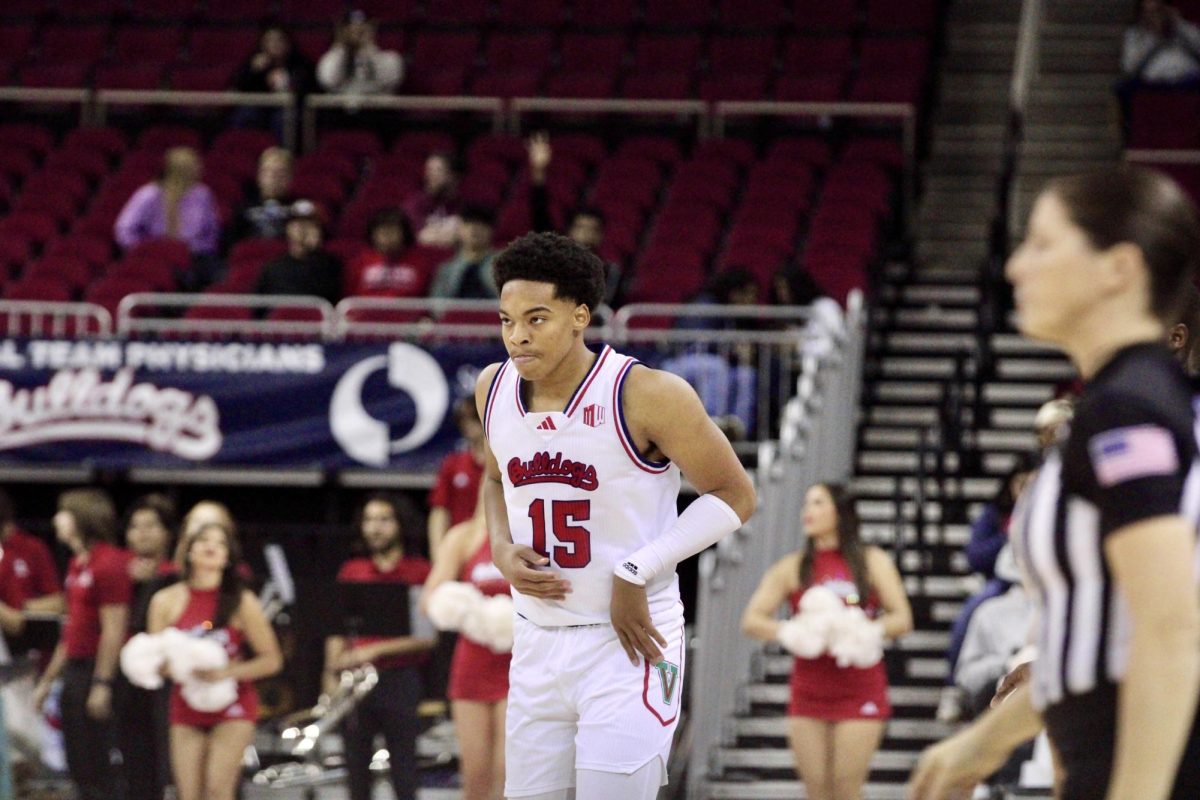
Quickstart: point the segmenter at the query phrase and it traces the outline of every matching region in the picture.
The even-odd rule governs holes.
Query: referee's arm
[[[1183,748],[1194,717],[1200,677],[1200,617],[1192,571],[1195,543],[1194,533],[1183,516],[1158,516],[1124,526],[1106,536],[1104,550],[1110,571],[1127,602],[1132,624],[1128,666],[1120,687],[1114,768],[1108,798],[1168,798]]]

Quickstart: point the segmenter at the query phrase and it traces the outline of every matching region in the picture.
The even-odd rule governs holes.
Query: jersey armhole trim
[[[614,384],[613,403],[614,414],[616,418],[616,428],[618,437],[623,447],[630,458],[638,467],[647,472],[658,474],[666,472],[672,464],[669,460],[660,462],[652,461],[644,457],[639,451],[627,426],[623,412],[622,399],[623,384],[632,366],[639,363],[636,359],[630,358],[621,369]]]
[[[492,414],[492,410],[496,397],[501,377],[509,365],[510,361],[505,361],[496,372],[488,389],[485,401],[484,428],[486,438],[490,441],[490,421]]]

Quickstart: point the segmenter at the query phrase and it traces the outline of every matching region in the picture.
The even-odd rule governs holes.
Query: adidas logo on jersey
[[[557,429],[551,417],[547,417],[535,428],[538,430],[557,430]]]

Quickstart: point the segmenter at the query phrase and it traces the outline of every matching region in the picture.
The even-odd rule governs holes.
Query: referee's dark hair
[[[550,283],[555,286],[555,298],[569,300],[585,305],[594,313],[603,300],[605,283],[605,269],[603,261],[595,254],[567,237],[554,233],[529,233],[512,242],[494,261],[493,273],[498,291],[510,280],[523,280]]]
[[[1083,230],[1096,250],[1106,250],[1120,243],[1132,243],[1141,250],[1149,275],[1151,312],[1162,321],[1172,323],[1177,320],[1187,284],[1192,283],[1200,258],[1200,223],[1195,206],[1177,183],[1162,173],[1144,168],[1125,166],[1120,168],[1086,173],[1054,180],[1047,187],[1064,205],[1073,223]]]

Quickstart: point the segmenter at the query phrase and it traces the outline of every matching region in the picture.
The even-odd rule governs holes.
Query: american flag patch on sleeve
[[[1153,425],[1137,425],[1110,430],[1092,437],[1088,447],[1097,482],[1105,488],[1130,480],[1148,477],[1173,474],[1180,468],[1175,442],[1170,432],[1161,427]]]

